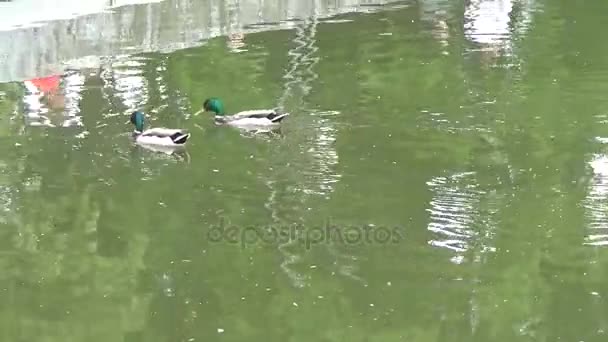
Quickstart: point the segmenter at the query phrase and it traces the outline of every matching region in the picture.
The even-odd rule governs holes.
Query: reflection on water
[[[472,246],[476,246],[472,261],[478,262],[484,252],[494,252],[493,241],[495,228],[494,215],[503,204],[499,196],[494,192],[487,192],[479,189],[478,181],[474,172],[455,173],[450,176],[435,177],[426,183],[433,194],[427,210],[430,214],[429,223],[427,229],[436,236],[429,241],[430,245],[451,250],[454,254],[450,261],[459,264],[466,261],[466,252],[470,250]]]
[[[432,28],[431,32],[433,36],[441,45],[443,49],[442,53],[446,55],[450,53],[446,50],[449,44],[450,33],[450,29],[447,21],[449,17],[448,13],[450,8],[450,3],[445,0],[443,1],[424,1],[419,4],[421,12],[420,15],[421,19],[432,24]]]
[[[318,21],[318,17],[314,16],[294,26],[295,36],[292,41],[296,45],[288,51],[289,63],[287,71],[283,76],[284,83],[283,84],[284,89],[278,103],[279,108],[285,108],[287,101],[294,101],[289,103],[291,107],[297,108],[302,105],[305,100],[305,96],[309,93],[311,87],[310,83],[314,81],[318,76],[313,69],[319,58],[315,55],[318,50],[316,46],[316,37]]]
[[[584,206],[586,211],[587,229],[587,234],[585,244],[589,245],[600,246],[608,245],[608,213],[606,210],[608,203],[608,156],[601,154],[595,154],[589,164],[592,170],[593,177],[589,186],[589,191],[584,201]]]
[[[587,266],[576,267],[577,276],[561,279],[571,235],[565,225],[553,228],[549,240],[542,222],[560,223],[551,203],[563,204],[561,215],[581,215],[577,208],[567,211],[580,198],[550,190],[571,182],[570,175],[580,172],[581,164],[570,165],[570,157],[584,152],[549,137],[553,128],[571,137],[572,114],[547,110],[546,103],[558,98],[544,80],[520,80],[540,92],[525,93],[529,101],[507,91],[512,70],[482,70],[477,63],[466,64],[458,48],[476,38],[449,25],[460,25],[463,10],[458,2],[438,2],[437,25],[420,24],[418,3],[401,12],[340,18],[335,25],[315,14],[352,2],[194,1],[165,1],[185,5],[179,17],[163,4],[147,4],[104,14],[114,46],[91,47],[91,53],[115,57],[71,60],[72,68],[51,73],[17,80],[25,89],[30,120],[56,125],[49,136],[3,134],[0,193],[0,243],[2,330],[7,340],[94,341],[205,341],[225,337],[244,340],[339,339],[345,335],[377,340],[436,340],[447,334],[457,340],[512,341],[537,328],[524,325],[521,319],[557,324],[545,308],[556,304],[565,315],[589,302],[582,296],[568,303],[561,298],[593,288],[598,309],[602,307],[601,276],[580,276]],[[408,227],[406,242],[396,245],[347,245],[323,243],[306,250],[300,241],[244,247],[212,242],[201,233],[215,216],[224,215],[237,225],[319,225],[327,215],[348,226],[367,222]],[[263,140],[244,138],[230,129],[213,128],[208,116],[187,117],[188,105],[214,90],[239,96],[229,104],[233,108],[277,101],[292,113],[279,136]],[[124,123],[128,111],[142,107],[153,121],[205,128],[190,145],[191,163],[175,163],[133,147],[126,138],[132,127]],[[589,245],[606,245],[606,197],[608,186],[605,155],[597,154],[591,163],[594,175],[585,204]],[[172,54],[122,55],[129,42],[134,50],[170,45],[173,24],[185,28],[183,42],[193,42],[194,32],[228,35],[205,46]],[[76,150],[66,143],[63,126],[81,128],[84,121],[91,133]],[[551,41],[541,50],[529,42],[507,38],[530,53],[556,53]],[[9,86],[2,85],[0,108],[10,114],[15,96]],[[243,23],[296,15],[303,19],[255,27]],[[71,29],[95,40],[95,30],[73,20]],[[287,31],[251,35],[249,30],[290,25]],[[577,107],[604,107],[582,93]],[[542,20],[540,32],[530,33],[542,38],[552,27]],[[518,1],[503,5],[515,14]],[[578,74],[570,63],[563,74]],[[577,115],[577,126],[585,123],[585,115]],[[518,174],[509,180],[505,173],[511,169]],[[599,247],[596,265],[604,265]],[[423,121],[415,116],[426,108]],[[89,17],[92,26],[99,17]]]
[[[475,44],[469,51],[480,51],[482,60],[489,64],[501,55],[516,57],[516,48],[513,41],[519,37],[524,36],[529,27],[531,21],[532,13],[535,9],[535,2],[532,0],[472,0],[467,2],[464,14],[465,23],[464,28],[465,37]]]
[[[148,81],[144,75],[144,70],[146,58],[128,58],[130,59],[118,60],[111,64],[110,68],[103,72],[104,87],[109,89],[106,90],[107,93],[115,94],[120,100],[120,102],[125,108],[124,112],[131,112],[135,110],[145,108],[149,100],[149,86]]]
[[[285,110],[286,102],[290,100],[291,108],[295,108],[302,107],[305,100],[305,94],[308,88],[308,83],[311,79],[302,76],[303,70],[312,70],[313,65],[307,63],[309,59],[317,50],[315,45],[316,41],[317,19],[314,15],[304,22],[296,24],[295,29],[295,36],[292,41],[296,45],[288,51],[289,64],[283,77],[284,82],[283,91],[278,103],[279,108]],[[284,259],[281,264],[281,268],[288,276],[291,280],[294,286],[301,287],[305,285],[305,276],[297,271],[293,268],[299,261],[302,258],[294,248],[299,242],[297,239],[285,242],[277,247],[282,254]],[[272,189],[275,182],[266,183],[271,186],[271,195],[267,204],[267,208],[271,209],[273,213],[272,216],[276,223],[289,222],[302,222],[302,217],[281,217],[276,211],[276,189]],[[301,194],[296,194],[300,190],[293,187],[286,189],[288,194],[296,203],[292,204],[299,208],[303,208],[306,204],[306,198]],[[288,172],[290,173],[294,171],[288,170],[281,170],[281,173]],[[282,202],[283,198],[278,200]]]
[[[306,194],[313,194],[326,197],[330,195],[335,185],[342,176],[336,173],[336,168],[339,161],[338,154],[335,148],[335,144],[337,137],[337,128],[331,116],[339,113],[326,112],[312,113],[318,118],[313,126],[317,132],[313,140],[308,145],[307,153],[311,154],[315,161],[310,174],[310,183],[313,187],[302,188],[302,191]]]
[[[429,181],[427,184],[433,193],[433,197],[427,210],[430,214],[430,221],[427,229],[436,234],[437,238],[430,240],[429,244],[440,247],[447,248],[457,253],[451,260],[458,263],[462,261],[464,252],[468,249],[470,240],[474,237],[475,233],[473,225],[481,195],[480,191],[476,189],[474,173],[462,173],[447,177],[436,177]]]
[[[85,77],[81,71],[71,70],[61,75],[55,75],[47,77],[29,80],[23,82],[24,88],[26,89],[23,97],[24,109],[24,115],[27,125],[32,126],[66,127],[81,126],[83,125],[80,113],[80,102],[82,98],[81,93],[85,86]]]
[[[283,77],[283,90],[278,102],[279,108],[293,108],[298,110],[292,118],[303,128],[292,134],[291,138],[297,142],[297,153],[302,157],[297,160],[291,160],[287,166],[274,172],[275,179],[266,182],[270,189],[270,197],[265,206],[272,212],[273,219],[276,223],[289,222],[303,222],[302,217],[294,217],[288,214],[280,214],[278,208],[285,208],[285,202],[289,201],[291,207],[305,212],[309,202],[317,198],[327,199],[340,177],[334,170],[339,161],[335,145],[337,133],[334,117],[339,112],[318,112],[308,108],[307,97],[319,76],[315,71],[315,67],[319,61],[317,42],[317,33],[319,22],[318,16],[314,14],[294,25],[294,36],[290,42],[294,45],[288,52],[288,64]],[[298,241],[293,240],[280,245],[279,249],[284,257],[281,267],[297,287],[305,286],[305,275],[296,272],[294,266],[302,259],[297,247]],[[342,256],[330,246],[341,274],[352,277],[352,257]],[[299,174],[297,186],[293,186],[287,189],[276,189],[283,184],[276,181],[293,174]]]
[[[510,15],[513,8],[513,0],[473,0],[468,2],[464,13],[465,19],[465,35],[474,42],[484,45],[499,45],[510,38]]]

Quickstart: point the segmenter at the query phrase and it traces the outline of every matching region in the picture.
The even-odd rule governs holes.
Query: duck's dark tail
[[[181,133],[176,133],[171,136],[171,138],[175,144],[185,144],[188,139],[189,139],[190,135],[190,133],[184,132],[179,132]]]

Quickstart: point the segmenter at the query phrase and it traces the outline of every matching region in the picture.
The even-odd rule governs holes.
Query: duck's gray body
[[[164,128],[158,127],[160,128],[153,128],[146,130],[143,133],[135,132],[135,139],[137,143],[146,145],[163,146],[173,147],[186,145],[185,144],[190,136],[190,134],[186,130],[180,129],[172,129]]]
[[[231,115],[216,115],[215,118],[216,123],[242,127],[255,126],[262,127],[275,126],[279,125],[282,120],[290,114],[288,113],[284,113],[274,109],[261,109],[259,110],[250,110],[244,111]]]

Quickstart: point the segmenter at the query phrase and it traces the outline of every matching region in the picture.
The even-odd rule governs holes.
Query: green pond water
[[[0,341],[172,341],[418,341],[422,342],[605,341],[608,337],[608,47],[601,38],[608,3],[600,1],[411,1],[372,6],[363,1],[184,1],[171,1],[122,7],[115,11],[1,33],[14,44],[3,57],[0,93]],[[210,114],[193,115],[210,95],[223,98],[228,112],[280,106],[291,113],[277,133],[260,135],[215,125]],[[126,122],[134,108],[145,111],[149,125],[186,128],[193,134],[185,152],[168,155],[138,147],[130,140],[133,127]],[[26,93],[27,80],[50,75],[60,59],[94,56],[98,61],[62,70],[63,84],[52,100],[36,100]]]

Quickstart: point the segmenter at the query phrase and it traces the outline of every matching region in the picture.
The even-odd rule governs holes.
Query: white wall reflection
[[[65,88],[64,120],[62,124],[63,127],[82,126],[82,118],[80,114],[80,102],[82,98],[81,93],[85,86],[85,77],[80,71],[70,71],[64,75],[63,80],[64,80]]]
[[[319,19],[316,14],[320,11],[315,6],[307,19],[293,24],[292,48],[285,53],[289,58],[288,65],[283,76],[283,90],[278,102],[278,107],[289,108],[298,108],[299,120],[303,120],[297,133],[291,134],[289,145],[296,146],[296,153],[291,153],[285,166],[279,165],[266,182],[271,190],[266,206],[275,222],[280,224],[297,222],[306,227],[301,217],[293,217],[287,212],[297,208],[297,212],[306,212],[311,205],[309,201],[314,201],[320,198],[329,198],[341,176],[336,169],[339,159],[335,144],[338,132],[335,121],[336,112],[321,112],[312,110],[306,100],[309,93],[318,77],[316,65],[320,61],[317,34]],[[292,240],[278,246],[278,250],[283,256],[281,267],[294,286],[299,287],[305,286],[307,277],[297,270],[297,265],[302,262],[303,257],[296,249],[298,241]],[[355,274],[357,268],[356,259],[351,255],[341,253],[332,246],[328,246],[329,252],[335,259],[334,265],[340,275],[362,282]],[[284,175],[295,175],[297,186],[284,189],[282,182],[276,182]],[[300,7],[292,10],[306,12],[305,8]],[[290,210],[285,210],[286,205]]]
[[[465,37],[476,44],[476,49],[484,52],[484,56],[495,57],[502,53],[509,55],[514,55],[514,49],[513,43],[516,36],[524,35],[528,29],[536,4],[533,0],[469,0],[466,5],[464,15],[464,27]]]
[[[82,126],[82,119],[80,113],[81,92],[84,87],[85,77],[80,71],[72,70],[62,74],[28,80],[23,82],[25,90],[23,100],[24,110],[24,114],[26,125],[32,126],[67,127]]]
[[[466,36],[473,41],[485,45],[498,45],[502,44],[509,39],[510,33],[509,27],[510,21],[510,14],[513,8],[513,0],[470,0],[465,9],[465,23],[464,27]]]
[[[601,154],[594,154],[589,164],[592,171],[592,176],[587,196],[583,202],[586,214],[586,221],[587,235],[585,241],[586,245],[603,246],[608,245],[608,213],[606,208],[608,208],[608,156]]]
[[[464,172],[446,176],[435,177],[426,183],[433,195],[427,210],[430,214],[429,223],[427,228],[435,237],[427,242],[433,246],[447,249],[453,252],[451,261],[458,264],[468,261],[480,261],[483,253],[496,251],[493,245],[495,226],[493,214],[500,205],[500,199],[495,192],[486,192],[479,189],[475,172]],[[482,202],[489,208],[482,207]],[[473,260],[467,260],[468,255]]]
[[[108,92],[112,94],[121,100],[121,104],[125,107],[127,111],[132,111],[143,108],[148,103],[149,97],[148,80],[143,76],[144,72],[145,60],[138,58],[130,58],[128,59],[118,60],[112,63],[111,67],[104,71],[103,76],[105,87],[109,88]]]
[[[480,200],[481,193],[475,189],[474,177],[474,173],[464,173],[446,177],[436,177],[430,180],[427,184],[433,193],[433,197],[427,210],[430,214],[430,220],[427,229],[435,234],[436,238],[429,241],[430,245],[449,249],[456,252],[452,260],[457,263],[461,261],[464,253],[469,248],[469,241],[475,235],[472,225],[474,221],[475,212]]]

